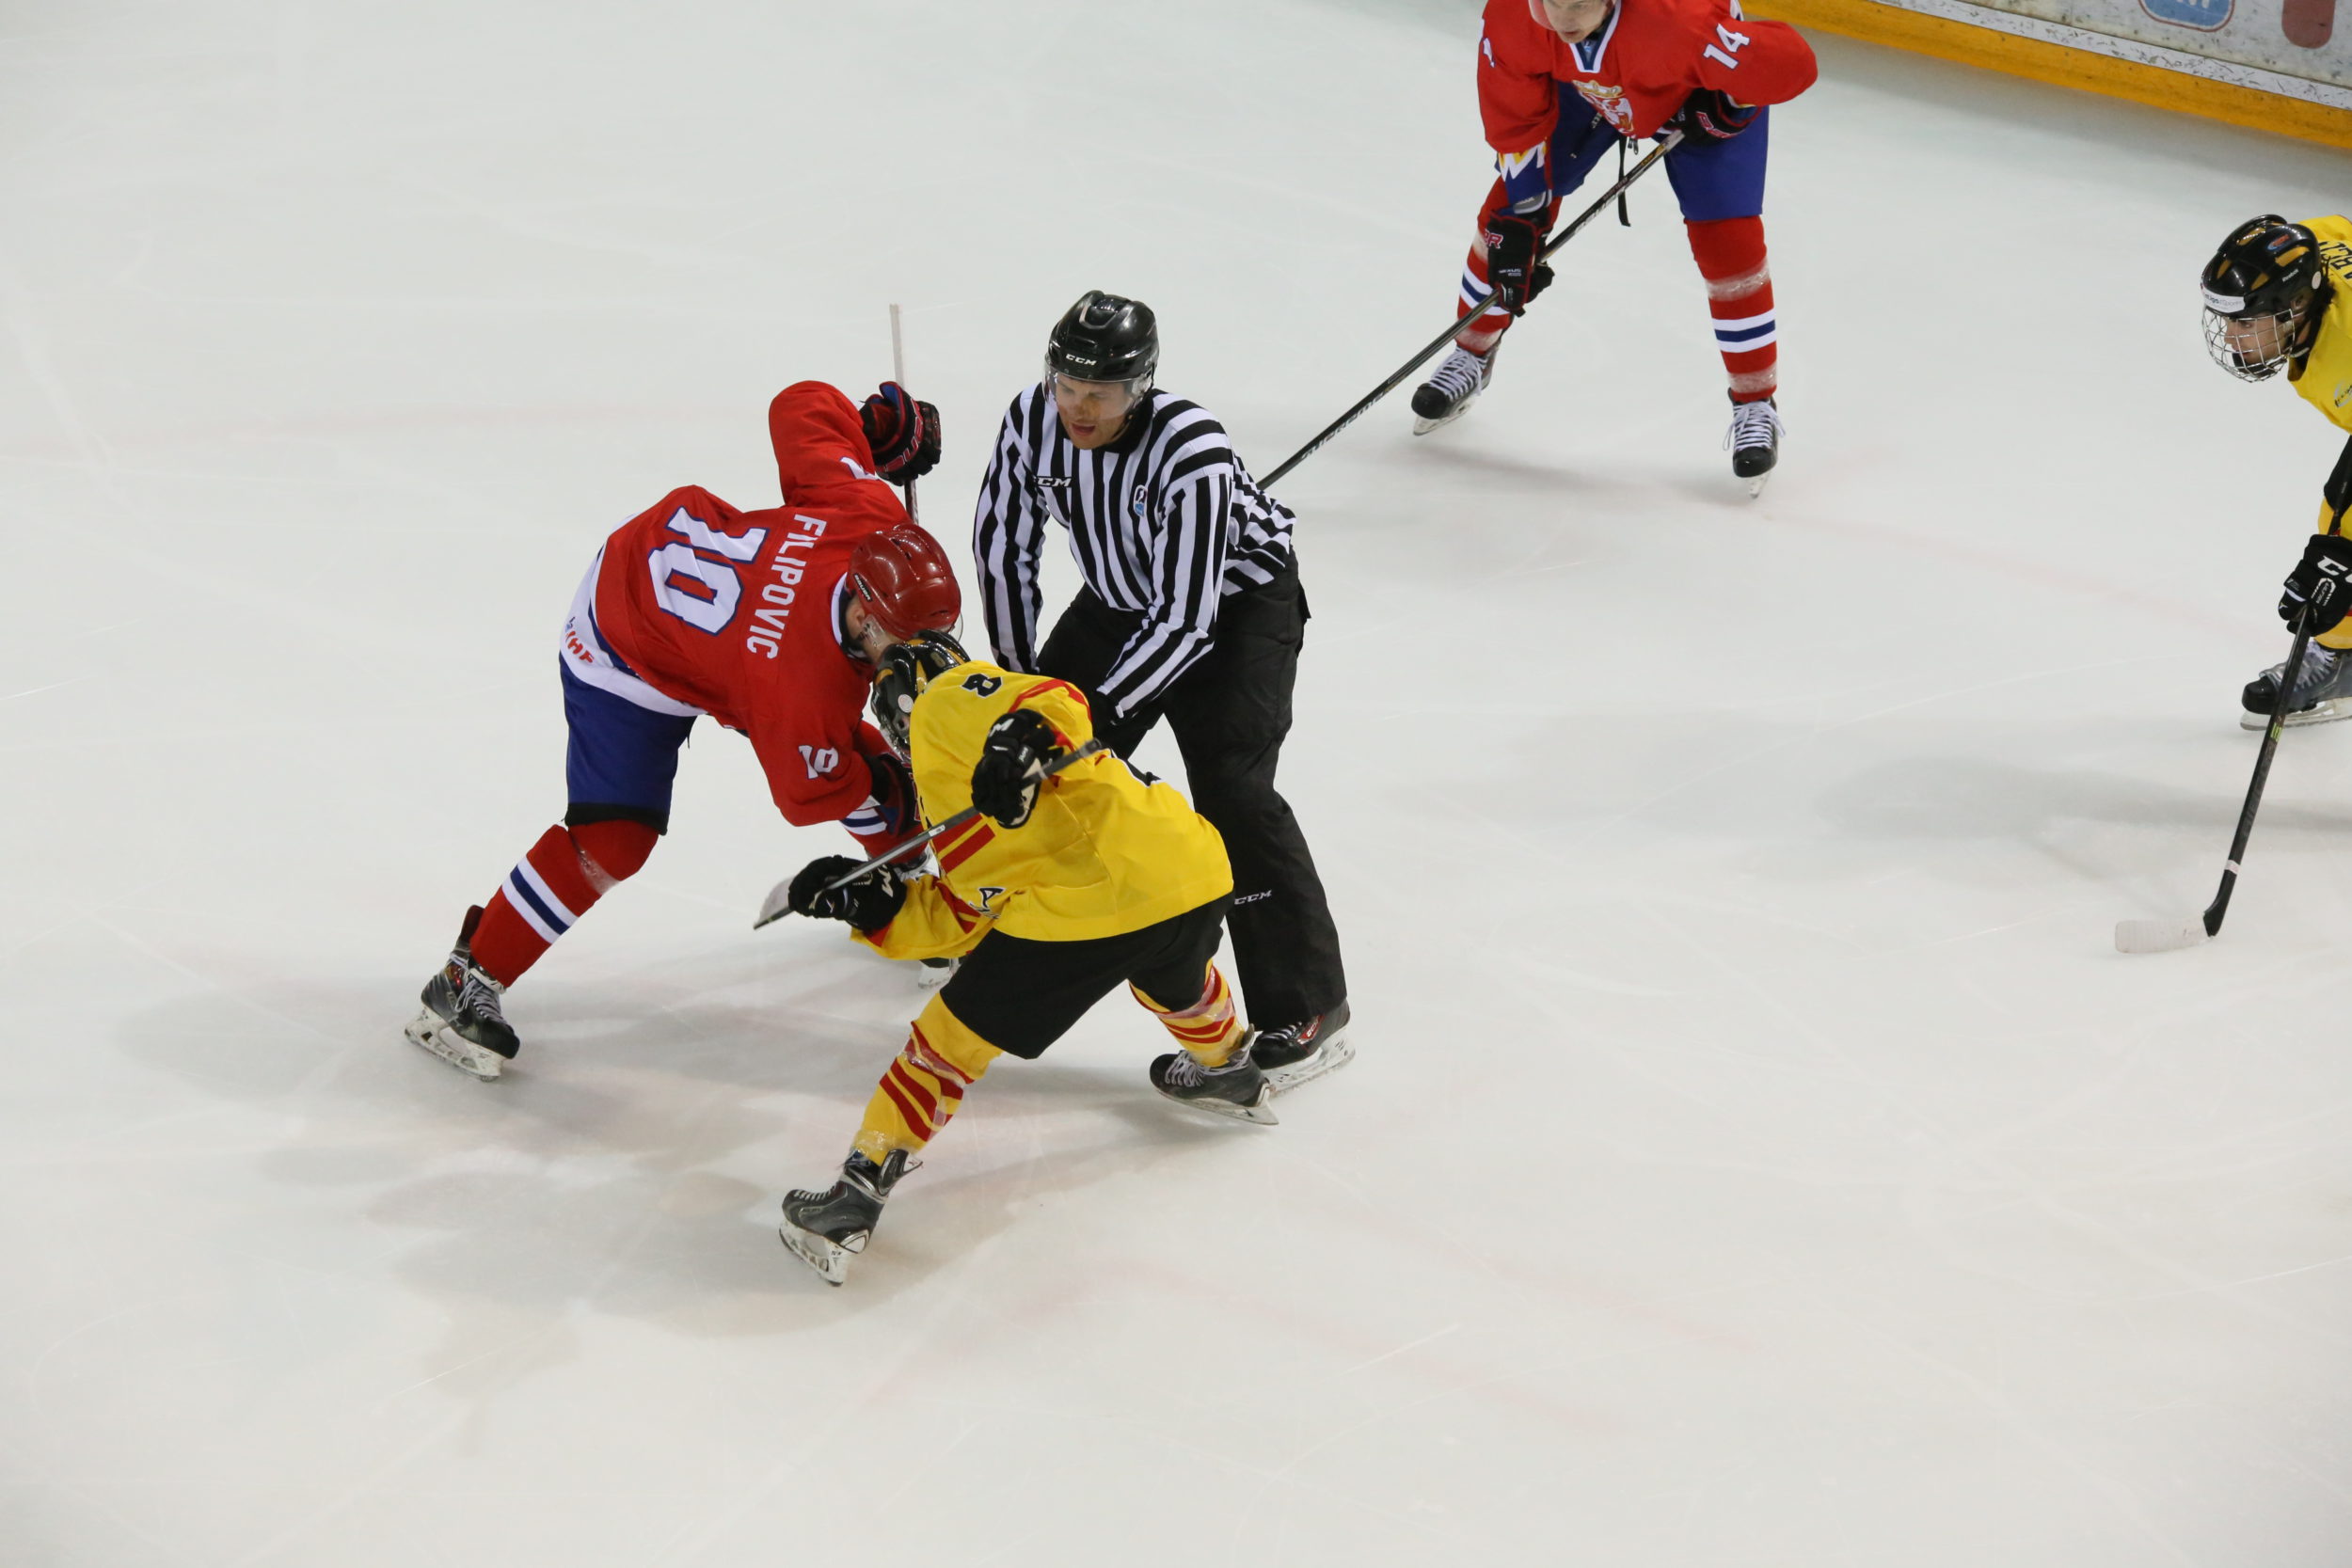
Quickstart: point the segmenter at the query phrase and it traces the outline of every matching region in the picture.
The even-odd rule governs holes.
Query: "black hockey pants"
[[[1221,599],[1213,647],[1152,705],[1111,723],[1097,704],[1097,732],[1120,756],[1129,756],[1164,714],[1183,757],[1194,807],[1220,832],[1232,862],[1235,888],[1228,922],[1248,1017],[1257,1028],[1279,1027],[1334,1008],[1347,995],[1339,941],[1313,858],[1291,807],[1274,786],[1280,750],[1293,718],[1293,692],[1309,610],[1295,567],[1271,583]],[[1041,672],[1092,691],[1141,621],[1139,613],[1113,610],[1088,588],[1064,610],[1039,655]]]

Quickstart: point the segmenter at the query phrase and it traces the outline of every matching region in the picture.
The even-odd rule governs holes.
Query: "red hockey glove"
[[[2286,580],[2278,611],[2289,626],[2319,636],[2336,627],[2352,609],[2352,540],[2339,535],[2316,534],[2308,543],[2301,562]]]
[[[915,786],[909,766],[896,754],[871,752],[864,757],[871,783],[870,800],[883,817],[883,827],[878,832],[892,844],[919,830]],[[920,861],[920,855],[910,855],[904,863],[910,865]]]
[[[1534,218],[1508,212],[1497,212],[1488,219],[1482,236],[1487,250],[1487,278],[1494,291],[1493,303],[1516,318],[1552,281],[1552,270],[1539,260],[1544,235]]]
[[[915,401],[897,383],[885,383],[861,406],[861,422],[873,457],[874,470],[890,483],[904,485],[929,472],[939,460],[941,446],[939,413],[933,404]]]
[[[1692,92],[1667,125],[1683,131],[1688,140],[1719,142],[1727,140],[1748,128],[1761,110],[1757,105],[1741,105],[1719,89],[1702,87]]]

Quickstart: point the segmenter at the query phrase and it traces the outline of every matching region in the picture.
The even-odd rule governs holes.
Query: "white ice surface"
[[[2201,356],[2192,272],[2235,219],[2343,207],[2341,156],[1823,39],[1824,83],[1777,121],[1770,217],[1785,335],[1787,464],[1756,505],[1727,475],[1719,362],[1663,182],[1578,242],[1471,419],[1417,443],[1400,397],[1289,481],[1315,616],[1283,779],[1316,845],[1347,943],[1361,1056],[1262,1129],[1185,1120],[1141,1084],[1155,1028],[1117,999],[1038,1064],[1001,1067],[905,1188],[848,1289],[830,1291],[776,1245],[775,1197],[833,1165],[919,996],[907,977],[804,923],[747,929],[769,882],[837,839],[779,824],[742,744],[712,731],[687,754],[674,834],[510,999],[527,1051],[506,1083],[468,1082],[398,1035],[456,923],[562,807],[553,634],[595,542],[675,483],[771,501],[764,400],[803,375],[862,388],[887,372],[886,303],[906,303],[911,376],[950,421],[928,515],[958,549],[992,429],[1061,307],[1090,285],[1141,294],[1162,314],[1167,384],[1209,404],[1263,472],[1442,323],[1485,170],[1470,93],[1470,7],[1411,0],[629,5],[26,0],[0,16],[0,1560],[36,1568],[1514,1562],[1645,1568],[2324,1568],[2352,1554],[2352,1049],[2345,1025],[2352,726],[2290,734],[2222,940],[2163,958],[2116,955],[2115,919],[2191,914],[2209,897],[2253,752],[2234,694],[2285,642],[2269,609],[2337,440],[2283,386],[2240,387]]]

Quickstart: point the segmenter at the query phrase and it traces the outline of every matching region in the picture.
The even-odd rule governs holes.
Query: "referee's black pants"
[[[1294,566],[1269,584],[1222,598],[1212,648],[1152,704],[1114,722],[1096,713],[1097,735],[1124,758],[1165,715],[1183,756],[1194,806],[1223,836],[1236,883],[1228,919],[1240,985],[1253,1025],[1278,1028],[1332,1009],[1347,995],[1339,941],[1311,851],[1290,806],[1274,786],[1280,748],[1292,723],[1294,688],[1309,610]],[[1085,589],[1060,616],[1038,657],[1041,672],[1093,691],[1143,618],[1139,613],[1112,610],[1090,589]]]

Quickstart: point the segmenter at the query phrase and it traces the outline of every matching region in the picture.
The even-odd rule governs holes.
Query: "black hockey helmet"
[[[1125,383],[1131,394],[1139,397],[1151,388],[1159,355],[1155,318],[1148,305],[1099,291],[1089,291],[1070,309],[1052,330],[1045,357],[1046,377],[1061,374],[1081,381]]]
[[[2217,363],[2245,380],[2264,380],[2306,350],[2318,323],[2314,306],[2329,285],[2317,239],[2312,230],[2276,214],[2265,214],[2243,223],[2220,245],[2201,274],[2207,346]]]

